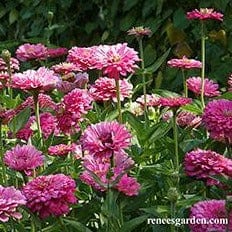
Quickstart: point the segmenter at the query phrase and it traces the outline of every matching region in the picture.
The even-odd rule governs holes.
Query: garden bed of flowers
[[[84,47],[74,46],[68,49],[63,47],[53,48],[40,44],[25,43],[19,46],[13,54],[3,49],[0,61],[0,156],[0,225],[1,231],[30,231],[34,232],[79,231],[87,232],[96,231],[122,232],[137,231],[182,231],[203,232],[207,231],[224,232],[232,231],[232,202],[231,187],[232,167],[232,76],[228,76],[227,86],[221,86],[207,75],[206,64],[207,22],[212,20],[219,25],[224,15],[212,9],[206,8],[185,13],[187,19],[198,24],[201,35],[201,56],[197,59],[185,56],[170,58],[170,48],[150,67],[146,67],[143,44],[153,31],[145,27],[134,27],[127,33],[138,42],[138,51],[125,43],[109,44]],[[148,90],[149,73],[158,70],[162,64],[181,73],[182,79],[178,80],[182,87],[180,91],[173,92],[163,89]],[[171,219],[170,223],[148,223],[154,219]],[[216,221],[208,222],[212,219],[226,219],[227,224]],[[203,219],[207,222],[196,223],[196,219]],[[188,75],[193,69],[196,75]],[[195,220],[185,223],[187,218]]]

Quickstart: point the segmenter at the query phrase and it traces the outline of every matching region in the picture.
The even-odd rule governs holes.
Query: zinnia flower
[[[202,67],[202,63],[200,61],[192,59],[189,59],[185,56],[184,55],[182,59],[172,59],[167,62],[167,64],[171,67],[176,68],[187,69],[200,68]]]
[[[44,45],[39,43],[40,44],[31,44],[27,43],[18,47],[18,48],[16,51],[16,57],[21,61],[27,61],[36,59],[37,60],[43,60],[47,58],[48,53],[47,49]]]
[[[79,69],[75,64],[67,62],[62,62],[64,63],[57,64],[52,66],[51,69],[55,71],[54,72],[62,75],[66,75],[73,72],[80,71],[80,67]]]
[[[69,154],[67,153],[74,151],[75,149],[75,145],[73,144],[68,144],[70,145],[64,144],[57,144],[59,145],[50,146],[48,149],[48,151],[49,155],[56,156],[65,156]]]
[[[6,222],[10,219],[8,218],[20,219],[22,218],[22,214],[21,213],[17,211],[17,207],[18,207],[21,205],[25,205],[26,203],[26,199],[20,191],[16,189],[12,186],[10,187],[6,187],[0,186],[0,221],[2,222]]]
[[[75,191],[76,185],[74,180],[70,177],[63,174],[54,174],[56,175],[40,176],[27,183],[23,188],[23,193],[27,200],[27,206],[33,213],[37,213],[42,218],[46,218],[50,216],[54,216],[59,217],[70,212],[69,204],[73,204],[77,202],[75,195]]]
[[[184,111],[180,111],[182,112],[178,113],[177,118],[177,124],[182,127],[195,127],[195,128],[199,126],[201,123],[201,117],[198,116],[190,112]]]
[[[44,67],[41,67],[37,70],[28,70],[22,73],[17,73],[13,75],[12,80],[12,86],[13,88],[17,88],[22,90],[35,91],[47,91],[53,89],[57,84],[60,80],[55,74],[54,71],[48,69]]]
[[[26,145],[20,146],[21,145],[16,145],[15,147],[5,153],[3,160],[5,164],[11,168],[11,169],[19,171],[24,171],[27,175],[31,175],[32,171],[38,167],[43,165],[44,159],[42,152],[38,151],[35,147],[30,145]]]
[[[95,66],[96,69],[103,70],[103,73],[107,75],[111,78],[118,79],[122,76],[126,76],[130,73],[134,73],[134,70],[138,67],[136,64],[137,61],[140,61],[138,54],[134,49],[127,46],[127,43],[122,43],[124,44],[118,43],[120,44],[112,45],[102,45],[98,46],[94,54],[94,58],[96,63]]]
[[[115,102],[117,102],[117,97],[115,80],[110,78],[104,77],[100,77],[100,78],[96,80],[94,85],[92,85],[89,91],[91,95],[94,99],[96,101],[107,101],[112,100]],[[123,79],[124,80],[119,80],[120,96],[120,100],[122,101],[125,99],[123,98],[128,98],[132,95],[132,91],[133,87],[127,80]]]
[[[66,48],[47,48],[48,57],[50,58],[54,58],[62,56],[67,54],[68,53],[68,49]]]
[[[108,157],[112,156],[115,152],[118,152],[129,147],[130,143],[131,135],[124,125],[118,124],[120,123],[113,121],[115,122],[102,122],[92,125],[89,126],[84,132],[84,133],[81,138],[81,145],[82,143],[83,150],[88,152],[92,155]]]
[[[228,81],[229,89],[228,89],[231,93],[232,91],[232,73],[229,77]]]
[[[200,10],[196,9],[190,12],[187,12],[187,19],[196,19],[203,20],[212,19],[216,20],[223,21],[223,14],[222,14],[218,12],[214,11],[214,9],[210,8],[200,8]]]
[[[209,131],[211,137],[216,140],[229,143],[232,143],[232,101],[230,100],[221,99],[217,100],[214,100],[208,103],[204,110],[202,118],[203,123],[208,131]]]
[[[221,155],[213,151],[209,150],[204,150],[198,149],[188,153],[185,155],[184,164],[186,174],[191,177],[195,177],[196,179],[200,179],[206,181],[207,185],[216,185],[220,182],[212,178],[213,176],[225,174],[226,175],[230,175],[232,174],[231,169],[232,171],[232,160],[228,159]]]
[[[211,80],[207,79],[204,79],[204,96],[209,97],[214,97],[220,95],[219,89],[219,85]],[[186,80],[188,89],[197,95],[200,95],[201,93],[201,85],[202,87],[201,81],[202,83],[201,77],[192,77]]]
[[[128,35],[133,35],[137,37],[137,38],[141,38],[145,36],[150,36],[152,34],[152,30],[151,32],[150,28],[145,27],[141,26],[137,26],[139,27],[134,27],[131,29],[127,31]]]
[[[177,108],[178,108],[185,105],[190,104],[192,101],[192,99],[183,97],[172,97],[164,98],[166,97],[161,97],[160,100],[160,105],[164,107]]]
[[[160,97],[154,94],[146,94],[146,103],[148,107],[154,107],[159,105],[160,103]],[[144,106],[144,95],[140,96],[140,97],[136,99],[136,103],[137,102],[142,106]]]
[[[10,59],[10,67],[12,72],[20,70],[19,69],[19,61],[16,59],[12,57]],[[8,70],[7,67],[6,63],[1,57],[0,60],[0,71],[3,72],[1,71],[6,71]]]
[[[226,204],[225,200],[208,200],[204,201],[201,201],[194,204],[191,208],[190,214],[190,218],[194,218],[197,220],[203,220],[207,223],[197,223],[189,224],[189,226],[192,232],[208,232],[206,231],[225,232],[227,227],[225,223],[226,218],[227,220]],[[229,226],[229,231],[232,231],[232,222],[231,224],[232,215],[230,211],[228,220]],[[208,223],[208,221],[213,219],[217,220],[224,219],[224,224],[222,223]]]

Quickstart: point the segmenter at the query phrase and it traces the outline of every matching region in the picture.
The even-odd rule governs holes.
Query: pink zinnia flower
[[[232,143],[232,101],[230,100],[221,99],[219,100],[214,100],[208,103],[204,110],[202,118],[203,123],[208,131],[209,131],[211,137],[216,140],[229,143]]]
[[[204,79],[204,96],[209,97],[214,97],[220,95],[219,89],[219,85],[211,80],[207,79]],[[201,93],[201,85],[202,87],[201,81],[202,83],[201,77],[192,77],[186,80],[188,89],[197,95],[200,95]]]
[[[66,48],[47,48],[47,54],[49,58],[54,58],[66,55],[68,53],[68,49]]]
[[[75,64],[67,62],[62,62],[64,63],[57,64],[52,66],[51,69],[55,71],[53,72],[55,72],[62,75],[66,75],[73,72],[77,72],[80,71],[80,67],[79,69]]]
[[[12,72],[20,70],[19,69],[19,61],[16,59],[12,57],[10,59],[10,64],[11,70]],[[1,58],[0,59],[0,71],[7,71],[7,66],[5,61]]]
[[[148,107],[154,107],[159,105],[160,103],[160,97],[154,94],[146,94],[146,103]],[[140,96],[140,97],[136,99],[136,103],[137,102],[142,106],[144,106],[144,95]]]
[[[136,64],[137,61],[140,61],[138,54],[134,49],[127,46],[127,43],[122,43],[124,44],[118,43],[120,44],[112,45],[102,45],[98,46],[94,54],[94,58],[96,62],[95,68],[100,69],[98,70],[103,70],[103,73],[107,75],[111,78],[118,79],[122,76],[126,76],[130,73],[134,73],[134,70],[138,67]]]
[[[84,151],[87,151],[92,155],[108,157],[112,156],[115,152],[119,152],[123,149],[127,149],[130,145],[131,134],[129,132],[124,125],[118,124],[120,123],[113,121],[115,122],[102,122],[92,125],[89,126],[84,132],[84,133],[81,138],[81,143]]]
[[[228,81],[229,89],[228,89],[231,93],[232,91],[232,73],[229,77]]]
[[[42,166],[44,162],[44,157],[41,152],[37,150],[34,146],[29,145],[25,145],[21,146],[20,145],[16,145],[15,147],[5,153],[3,160],[5,164],[14,170],[21,171],[25,172],[27,175],[31,175],[33,170],[40,166]]]
[[[183,97],[170,97],[164,98],[166,97],[161,97],[160,100],[160,105],[164,107],[177,108],[178,108],[185,105],[190,104],[192,101],[192,99]]]
[[[47,48],[42,44],[31,44],[27,43],[18,47],[18,48],[16,51],[16,57],[21,61],[27,61],[36,59],[37,60],[43,60],[47,58],[48,54]]]
[[[70,212],[69,204],[73,204],[77,202],[75,195],[75,191],[76,185],[74,180],[70,177],[63,174],[54,174],[56,175],[40,176],[27,183],[23,188],[23,193],[27,200],[27,206],[33,213],[37,213],[42,218],[46,218],[50,216],[50,215],[58,217]]]
[[[18,207],[21,205],[25,205],[26,203],[26,199],[20,191],[16,189],[12,186],[10,187],[6,187],[0,186],[0,221],[3,222],[3,223],[8,221],[10,219],[8,218],[19,219],[23,218],[21,213],[17,211],[17,207]]]
[[[73,144],[68,144],[70,145],[64,144],[57,144],[59,145],[50,146],[48,149],[48,154],[54,156],[64,156],[68,155],[69,152],[73,152],[75,149],[75,145]]]
[[[94,85],[92,85],[89,91],[91,95],[94,99],[96,101],[107,101],[111,100],[115,102],[117,102],[116,84],[114,79],[109,78],[105,77],[100,77],[100,78],[96,80]],[[124,98],[128,98],[132,95],[132,91],[133,87],[127,80],[123,79],[124,80],[119,80],[120,92],[120,100],[124,102]]]
[[[190,12],[187,12],[187,19],[196,19],[203,20],[212,19],[216,20],[223,21],[223,14],[222,14],[218,12],[214,11],[214,9],[210,8],[200,8],[200,10],[196,9]]]
[[[205,180],[207,185],[215,185],[219,184],[219,181],[215,180],[211,177],[221,175],[230,175],[231,177],[232,171],[231,173],[232,167],[232,160],[228,159],[221,155],[213,151],[209,150],[204,150],[198,149],[188,153],[185,155],[184,164],[186,174],[191,177],[195,177],[197,179]]]
[[[80,71],[85,71],[89,69],[93,69],[95,64],[95,59],[93,58],[96,48],[96,46],[92,46],[94,47],[72,47],[68,52],[67,61],[74,64]]]
[[[201,117],[198,116],[190,112],[185,111],[181,111],[183,112],[178,113],[177,118],[177,124],[182,127],[195,127],[195,128],[199,126],[201,123]]]
[[[41,67],[37,70],[28,70],[22,73],[17,73],[13,75],[12,80],[12,86],[13,88],[17,88],[22,90],[33,91],[47,91],[53,89],[57,84],[60,80],[55,74],[54,71],[48,69],[44,67]]]
[[[190,214],[190,218],[200,219],[201,220],[208,221],[214,219],[218,219],[216,220],[224,219],[224,221],[227,217],[226,207],[226,203],[225,200],[208,200],[204,201],[201,201],[194,204],[191,208]],[[225,232],[227,227],[227,226],[228,225],[220,223],[222,224],[216,223],[218,224],[206,223],[208,224],[200,223],[196,223],[192,224],[188,224],[192,232],[203,232],[210,231]],[[230,211],[228,220],[229,226],[229,231],[232,231],[232,222],[231,224],[232,218],[232,214]]]
[[[202,63],[200,61],[192,59],[189,59],[185,56],[184,55],[182,59],[172,59],[167,62],[167,64],[171,67],[176,68],[187,69],[200,68],[202,67]]]
[[[152,32],[150,29],[150,28],[145,27],[141,26],[137,26],[139,27],[134,27],[131,29],[127,31],[128,35],[133,35],[137,37],[137,38],[141,38],[145,36],[151,36]]]
[[[7,83],[5,82],[9,79],[9,75],[8,72],[4,71],[1,71],[0,74],[0,79],[3,83]]]

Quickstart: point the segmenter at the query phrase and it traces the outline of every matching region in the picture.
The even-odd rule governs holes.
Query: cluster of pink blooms
[[[22,218],[22,214],[19,212],[17,210],[18,207],[26,204],[26,199],[22,193],[18,190],[13,187],[6,187],[0,186],[0,221],[2,222],[6,222],[11,218],[16,219],[20,219]]]
[[[18,48],[16,51],[16,57],[21,61],[40,60],[44,60],[48,58],[53,58],[65,55],[69,51],[65,48],[48,48],[42,44],[33,44],[27,43],[18,47]]]
[[[222,14],[218,12],[214,11],[214,9],[210,8],[201,8],[200,10],[196,9],[190,12],[187,12],[187,19],[196,19],[203,20],[212,19],[216,20],[223,21],[223,14]]]
[[[77,144],[57,144],[59,145],[50,146],[48,149],[48,154],[54,156],[64,156],[68,155],[68,153],[75,151],[76,145]]]
[[[105,77],[100,77],[95,81],[94,85],[92,85],[89,91],[91,95],[95,101],[110,101],[110,100],[115,102],[117,101],[116,84],[114,79]],[[124,101],[125,98],[130,98],[132,94],[132,92],[133,86],[125,79],[121,80],[119,80],[120,96],[120,100],[123,101]]]
[[[75,191],[76,185],[74,180],[70,177],[63,174],[54,174],[56,175],[40,176],[32,180],[26,184],[23,188],[23,193],[27,200],[27,206],[33,213],[37,213],[41,218],[45,218],[51,216],[60,216],[69,213],[70,209],[69,205],[77,202],[75,195]]]
[[[229,159],[213,151],[209,150],[196,149],[196,150],[190,152],[185,155],[184,164],[185,171],[188,176],[205,181],[207,185],[217,185],[221,183],[217,180],[213,178],[216,176],[223,175],[232,176],[232,160]]]
[[[195,220],[203,220],[208,222],[211,221],[211,223],[195,223],[189,224],[189,226],[192,232],[201,232],[212,231],[223,232],[227,231],[227,227],[227,225],[229,230],[228,231],[232,231],[232,212],[229,213],[229,216],[227,216],[226,204],[226,200],[208,200],[204,201],[201,201],[194,204],[191,208],[190,217],[191,219],[195,218]],[[224,223],[220,223],[216,223],[216,219],[219,222],[220,219],[223,219]],[[225,219],[228,219],[228,226],[225,222]],[[215,223],[213,223],[212,219],[215,219]]]
[[[215,97],[220,95],[219,86],[218,84],[207,78],[205,79],[204,80],[204,96],[209,97]],[[201,94],[201,90],[202,82],[201,77],[192,77],[186,80],[188,89],[197,95],[199,95]]]
[[[184,55],[182,59],[172,59],[167,62],[167,64],[171,67],[175,68],[188,69],[199,68],[199,70],[202,66],[202,63],[199,61],[194,59],[190,59],[185,56]]]
[[[140,188],[139,184],[135,178],[128,176],[127,172],[130,167],[134,164],[133,160],[128,156],[124,150],[128,148],[130,144],[131,135],[124,126],[116,122],[102,122],[97,124],[89,126],[85,131],[81,138],[81,142],[83,151],[85,155],[83,158],[83,166],[85,170],[80,177],[82,181],[101,191],[106,191],[108,186],[115,188],[120,191],[129,196],[137,195]],[[99,181],[96,180],[95,176],[98,176]],[[113,161],[113,167],[112,164],[112,159]],[[111,174],[109,178],[110,172]]]
[[[208,131],[209,131],[211,137],[216,140],[228,143],[232,143],[232,100],[221,99],[219,100],[214,100],[209,102],[206,106],[203,113],[202,118],[203,123]]]
[[[30,145],[26,145],[20,146],[21,145],[16,145],[15,147],[5,153],[3,160],[5,164],[14,170],[21,171],[25,172],[27,175],[31,175],[33,170],[34,170],[38,167],[43,165],[44,161],[44,156],[43,158],[42,152],[38,151],[35,147]]]

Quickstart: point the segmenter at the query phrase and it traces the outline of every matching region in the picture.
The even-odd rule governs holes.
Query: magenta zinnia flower
[[[57,144],[59,145],[50,146],[48,149],[48,154],[54,156],[64,156],[68,155],[69,152],[73,152],[75,149],[75,144],[68,144],[70,145],[64,144]]]
[[[185,156],[184,163],[185,171],[188,176],[195,177],[196,179],[200,179],[206,181],[207,185],[216,185],[220,182],[212,178],[213,176],[222,175],[227,175],[231,176],[232,172],[231,173],[232,167],[232,160],[228,159],[221,155],[213,151],[209,150],[205,150],[197,149],[186,154]]]
[[[125,76],[130,73],[134,73],[134,70],[138,67],[136,64],[137,61],[140,61],[138,54],[134,49],[127,46],[127,43],[122,43],[124,44],[118,43],[120,44],[112,45],[102,45],[98,46],[94,54],[94,58],[96,63],[94,67],[100,70],[103,70],[103,73],[107,75],[111,78],[118,79],[121,77],[119,76]]]
[[[129,132],[124,125],[118,124],[120,123],[113,121],[115,122],[102,122],[92,125],[89,126],[84,132],[84,133],[81,138],[81,143],[84,151],[87,151],[92,155],[108,157],[112,156],[115,152],[119,152],[123,149],[127,149],[130,145],[131,134]]]
[[[96,101],[107,101],[111,100],[115,102],[117,101],[116,85],[115,80],[110,78],[104,77],[100,77],[100,78],[96,80],[94,85],[92,85],[89,91],[91,95],[94,99]],[[123,98],[128,98],[132,95],[132,91],[133,87],[127,80],[123,79],[124,80],[119,80],[120,92],[120,100],[122,101],[125,99]]]
[[[54,71],[48,69],[44,67],[41,67],[37,70],[28,70],[22,73],[17,73],[13,75],[12,80],[12,87],[15,88],[23,90],[32,91],[46,91],[50,90],[54,88],[60,80],[58,76],[55,75]]]
[[[66,48],[47,48],[48,57],[50,58],[54,58],[62,56],[67,54],[68,53],[68,49]]]
[[[218,12],[214,11],[214,9],[210,8],[200,8],[200,10],[196,9],[190,12],[187,12],[187,19],[196,19],[203,20],[212,19],[216,20],[223,21],[223,14],[222,14]]]
[[[41,152],[37,150],[34,146],[29,145],[25,145],[21,146],[20,145],[16,145],[15,147],[5,153],[3,160],[5,164],[11,168],[11,169],[19,171],[24,171],[26,174],[31,175],[32,170],[36,169],[37,167],[42,166],[44,161],[44,157]]]
[[[208,103],[204,110],[204,112],[202,118],[203,123],[208,131],[209,131],[211,137],[216,140],[229,143],[232,143],[232,101],[230,100],[221,99],[219,100],[214,100]]]
[[[37,60],[43,60],[47,58],[48,54],[47,48],[42,44],[31,44],[27,43],[18,47],[18,48],[16,51],[16,57],[21,61],[27,61],[36,59]]]
[[[203,232],[210,231],[225,232],[227,227],[227,225],[222,223],[217,223],[211,224],[213,223],[208,223],[210,219],[217,219],[217,221],[221,219],[227,219],[226,204],[225,200],[207,200],[205,201],[201,201],[194,204],[191,208],[190,214],[190,218],[194,218],[197,220],[199,219],[203,221],[203,220],[207,222],[205,223],[197,223],[189,224],[189,226],[192,232]],[[228,220],[229,226],[229,231],[232,231],[232,222],[231,224],[232,218],[232,214],[230,211]],[[224,222],[225,224],[225,220],[223,220]]]
[[[202,63],[200,61],[192,59],[189,59],[185,56],[184,55],[182,59],[172,59],[167,62],[167,63],[170,67],[177,68],[187,69],[200,68],[202,67]]]
[[[192,101],[192,99],[183,97],[172,97],[164,98],[166,97],[161,97],[160,100],[160,105],[164,107],[177,108],[178,108],[185,105],[190,104]]]
[[[219,85],[211,80],[207,79],[204,79],[204,95],[207,97],[214,97],[220,95],[219,89]],[[201,77],[192,77],[186,80],[188,89],[197,95],[200,95],[201,93],[201,89],[202,83]]]
[[[19,212],[17,212],[17,207],[19,207],[21,205],[25,205],[26,203],[26,199],[20,191],[16,189],[12,186],[10,187],[6,187],[0,186],[0,221],[2,222],[6,222],[10,219],[8,218],[20,219],[22,218],[22,214]]]
[[[41,218],[45,218],[50,216],[60,216],[69,213],[70,209],[68,204],[73,204],[77,202],[75,195],[75,191],[76,185],[74,180],[70,177],[63,174],[54,174],[56,175],[40,176],[27,183],[23,188],[23,193],[26,197],[27,201],[27,206],[33,213],[37,213]]]

